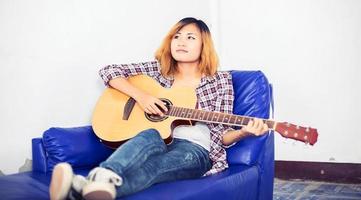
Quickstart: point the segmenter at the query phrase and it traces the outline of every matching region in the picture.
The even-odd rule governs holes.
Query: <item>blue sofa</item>
[[[120,199],[165,199],[208,199],[268,200],[272,199],[273,193],[274,163],[274,136],[272,131],[260,137],[250,137],[240,141],[235,145],[227,149],[227,157],[230,167],[226,170],[216,175],[189,180],[184,180],[157,184],[143,191]],[[44,132],[42,138],[36,138],[32,139],[33,171],[20,173],[0,177],[0,199],[49,199],[48,193],[51,172],[55,164],[59,162],[70,162],[76,173],[86,175],[90,169],[109,156],[113,151],[100,143],[94,134],[91,126],[68,128],[50,128]],[[272,88],[264,74],[259,71],[232,71],[234,89],[235,93],[234,110],[235,114],[265,118],[269,118],[272,101]]]

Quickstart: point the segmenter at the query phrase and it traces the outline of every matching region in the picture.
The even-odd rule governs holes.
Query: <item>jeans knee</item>
[[[148,139],[149,140],[160,140],[161,138],[159,131],[155,130],[157,129],[151,128],[149,129],[147,129],[139,133],[139,135],[143,137]]]

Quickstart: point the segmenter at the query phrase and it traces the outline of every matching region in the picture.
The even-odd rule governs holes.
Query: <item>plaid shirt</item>
[[[232,113],[233,107],[234,94],[232,82],[232,75],[228,72],[222,72],[218,71],[215,75],[202,77],[200,85],[196,89],[198,109],[226,113]],[[146,74],[159,82],[159,84],[166,88],[170,88],[175,80],[171,77],[164,77],[160,71],[160,63],[157,61],[150,61],[152,62],[147,62],[127,64],[116,64],[108,65],[101,69],[99,73],[106,86],[109,86],[109,81],[117,77],[128,78],[126,77],[142,74]],[[213,123],[207,123],[211,134],[211,145],[209,156],[213,163],[212,167],[205,175],[215,174],[229,167],[227,162],[225,147],[222,143],[222,137],[224,133],[230,130],[234,130],[230,126]]]

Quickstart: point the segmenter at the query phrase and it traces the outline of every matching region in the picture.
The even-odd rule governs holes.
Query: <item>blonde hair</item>
[[[185,26],[189,24],[195,24],[199,29],[201,33],[202,43],[202,48],[199,61],[199,69],[201,73],[207,76],[211,76],[215,74],[217,70],[219,62],[218,57],[216,53],[208,26],[201,20],[198,20],[194,18],[184,18],[174,25],[168,33],[164,39],[161,45],[158,49],[155,54],[155,59],[158,60],[161,66],[161,72],[163,76],[170,76],[174,75],[177,70],[176,66],[177,62],[171,55],[171,42],[174,35],[181,29]]]

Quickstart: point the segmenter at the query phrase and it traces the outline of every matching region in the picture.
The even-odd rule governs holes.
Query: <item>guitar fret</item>
[[[173,116],[174,115],[173,110],[174,112],[174,107],[170,107],[168,110],[168,113],[166,113],[170,116]]]
[[[236,116],[235,115],[231,115],[229,122],[232,124],[235,124],[236,122]]]
[[[200,112],[199,114],[199,110],[196,111],[195,119],[198,119]]]
[[[176,116],[179,117],[180,117],[181,112],[181,108],[178,107],[177,110]]]
[[[187,108],[183,108],[182,111],[182,116],[183,118],[187,118],[187,114],[188,110]]]
[[[214,113],[214,116],[212,121],[214,122],[218,122],[219,114],[220,113]]]
[[[181,113],[180,117],[184,118],[185,114],[185,110],[184,112],[185,108],[181,108],[181,112],[180,115]]]
[[[189,119],[193,119],[194,111],[195,110],[190,109],[190,113],[189,111],[188,116]]]
[[[171,108],[170,106],[169,115],[174,116],[175,116],[175,112],[174,114],[175,110],[175,107],[172,106]]]
[[[187,109],[187,118],[190,119],[193,111],[192,109]]]
[[[199,120],[203,120],[204,116],[204,111],[198,111],[200,112],[198,118]]]
[[[244,117],[242,121],[242,125],[247,125],[251,119],[252,118],[246,117]]]
[[[224,114],[223,122],[225,123],[229,123],[230,118],[228,114]]]
[[[224,113],[220,114],[222,115],[222,117],[220,121],[218,122],[224,123],[224,121],[226,118],[225,114]]]
[[[208,119],[209,122],[212,122],[213,120],[214,113],[213,112],[209,112]]]
[[[204,117],[206,121],[208,121],[208,117],[210,112],[205,112],[206,114],[206,116]]]
[[[218,122],[223,122],[224,116],[224,115],[225,114],[221,113],[220,112],[219,117],[217,121]]]
[[[190,119],[194,119],[194,117],[196,110],[191,110],[192,112],[190,117],[189,115]]]
[[[186,108],[184,108],[182,113],[183,115],[182,114],[183,118],[187,118],[188,109]]]
[[[245,117],[241,117],[241,120],[240,125],[243,125],[243,122]]]
[[[243,117],[241,116],[237,116],[236,119],[237,122],[235,123],[238,125],[242,125]]]
[[[199,115],[197,119],[197,120],[201,120],[202,118],[202,116],[203,112],[201,111],[199,111]]]
[[[197,119],[198,111],[199,110],[195,110],[193,114],[193,119]]]
[[[174,107],[174,116],[178,117],[178,107]]]
[[[227,122],[228,118],[226,114],[221,114],[223,115],[222,122],[223,123],[227,123],[226,120]]]
[[[183,117],[181,116],[182,112],[182,108],[179,108],[178,111],[177,116],[179,117]]]

